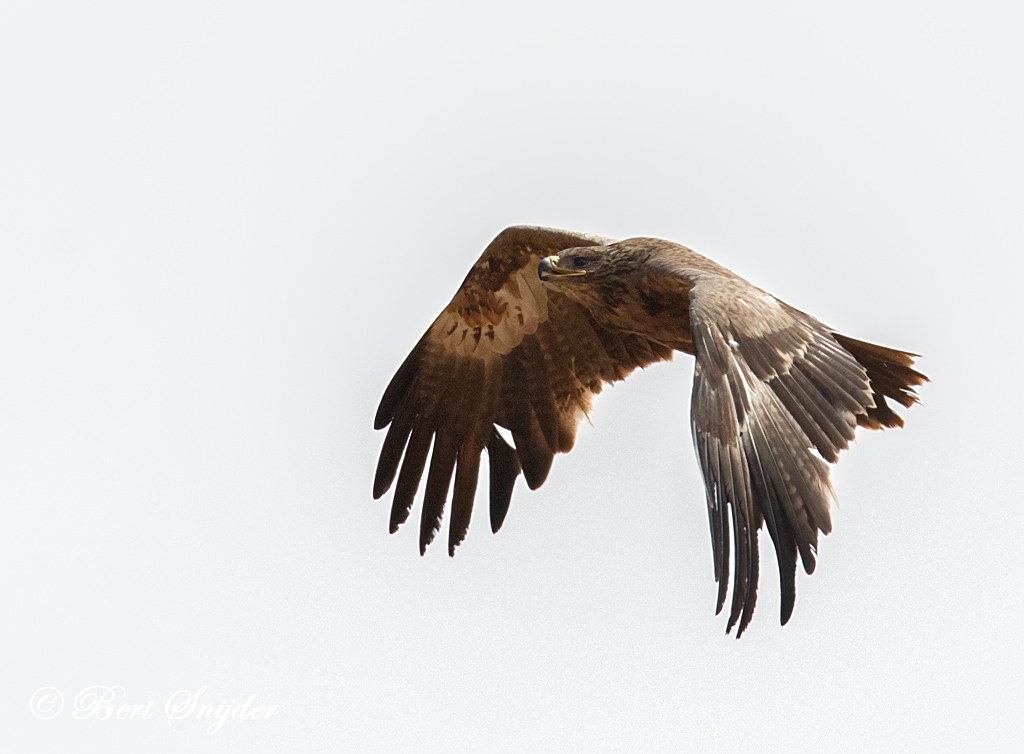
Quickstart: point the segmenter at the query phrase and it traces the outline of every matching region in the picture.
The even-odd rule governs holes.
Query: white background
[[[738,751],[1011,750],[1022,737],[1022,500],[1018,471],[1022,171],[1021,26],[1014,3],[636,3],[521,3],[64,3],[5,1],[0,16],[0,723],[5,751]],[[531,494],[521,479],[503,531],[491,536],[482,495],[468,538],[452,561],[441,542],[419,558],[415,523],[387,536],[389,499],[371,500],[372,472],[383,436],[370,428],[377,401],[391,375],[495,233],[510,223],[546,224],[610,236],[656,235],[688,244],[849,335],[919,352],[930,383],[903,430],[863,434],[834,474],[842,503],[813,577],[799,576],[793,621],[779,628],[777,576],[767,536],[756,619],[741,641],[726,636],[715,598],[707,519],[688,428],[690,358],[643,371],[602,394],[573,454],[558,457],[546,486]],[[273,719],[229,721],[213,736],[194,718],[167,724],[162,704],[174,691],[206,687],[207,700],[281,704]],[[123,686],[125,703],[156,702],[151,720],[73,720],[74,695],[94,684]],[[61,689],[67,706],[55,720],[35,719],[28,700],[43,685]]]

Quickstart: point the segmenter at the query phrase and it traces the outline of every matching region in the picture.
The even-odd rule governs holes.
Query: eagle
[[[876,429],[904,426],[888,399],[908,408],[918,401],[914,388],[928,379],[912,367],[916,355],[844,336],[683,245],[655,238],[612,239],[551,228],[515,225],[502,231],[485,249],[454,296],[412,350],[386,387],[375,416],[375,429],[387,428],[373,482],[373,499],[380,499],[397,479],[389,520],[392,534],[408,519],[424,470],[427,476],[420,520],[419,548],[422,555],[439,530],[454,476],[448,535],[449,555],[464,539],[470,522],[483,449],[488,453],[490,525],[495,533],[503,526],[518,475],[534,490],[546,481],[555,455],[573,449],[577,427],[604,386],[680,351],[695,357],[691,404],[692,437],[703,478],[712,544],[718,615],[725,605],[732,565],[732,599],[726,633],[738,624],[737,639],[747,627],[754,612],[759,574],[758,535],[764,523],[775,547],[781,586],[780,621],[786,625],[794,610],[797,557],[808,575],[814,571],[818,534],[831,532],[830,505],[836,498],[828,470],[861,427]]]

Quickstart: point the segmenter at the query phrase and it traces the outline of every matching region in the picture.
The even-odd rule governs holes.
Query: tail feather
[[[903,427],[905,421],[888,405],[886,398],[891,399],[908,408],[919,401],[913,387],[929,381],[926,376],[912,368],[916,354],[901,351],[854,339],[834,332],[832,337],[865,368],[872,388],[875,406],[868,409],[866,414],[858,414],[858,425],[870,429]]]

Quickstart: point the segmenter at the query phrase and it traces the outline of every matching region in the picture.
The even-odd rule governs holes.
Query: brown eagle
[[[431,449],[420,527],[421,555],[438,531],[454,473],[448,544],[450,555],[468,532],[482,451],[488,449],[491,529],[501,528],[520,472],[532,490],[544,483],[556,454],[572,450],[578,423],[604,385],[680,351],[696,356],[691,404],[692,434],[705,485],[720,613],[727,595],[731,529],[735,558],[729,631],[738,621],[738,637],[748,625],[755,606],[759,564],[758,531],[764,522],[775,546],[781,581],[781,624],[788,622],[794,606],[797,553],[807,574],[813,573],[818,532],[830,533],[830,504],[835,497],[828,468],[854,437],[857,425],[872,429],[904,425],[886,399],[909,407],[918,400],[912,388],[928,378],[911,368],[914,355],[845,337],[685,246],[656,238],[609,239],[549,228],[516,225],[501,232],[484,251],[449,304],[436,319],[391,379],[375,415],[375,429],[388,428],[374,479],[373,498],[381,497],[397,478],[390,520],[391,533],[408,518]],[[497,431],[498,425],[510,431],[514,447]]]

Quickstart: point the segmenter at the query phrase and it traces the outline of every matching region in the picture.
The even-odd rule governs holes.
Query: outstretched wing
[[[384,393],[375,418],[377,430],[390,425],[377,466],[373,494],[379,499],[397,478],[390,523],[392,533],[407,519],[430,455],[421,519],[420,546],[421,554],[438,531],[454,473],[449,536],[449,554],[463,540],[470,521],[482,450],[487,447],[490,466],[490,513],[492,530],[497,531],[505,517],[516,478],[522,472],[531,490],[540,486],[548,475],[554,454],[573,448],[577,424],[604,383],[622,379],[636,367],[671,358],[672,349],[641,336],[617,331],[600,324],[583,308],[540,280],[537,271],[540,260],[570,247],[601,245],[610,241],[554,229],[516,226],[499,233],[470,271],[458,292],[401,365]],[[506,443],[494,425],[510,430],[515,447]]]
[[[735,557],[732,606],[727,631],[738,622],[738,636],[747,627],[754,609],[758,576],[758,531],[763,519],[775,545],[781,580],[781,623],[786,624],[794,607],[797,552],[807,573],[814,571],[817,534],[831,531],[830,504],[835,497],[828,468],[853,438],[858,423],[875,428],[901,421],[884,403],[885,395],[907,405],[916,400],[907,385],[919,384],[926,378],[910,369],[911,355],[842,338],[817,321],[738,278],[690,270],[683,273],[691,281],[690,316],[696,361],[691,410],[692,434],[706,486],[716,578],[719,583],[718,612],[723,608],[728,587],[730,516]],[[879,380],[886,374],[880,366],[860,362],[843,345],[873,349],[865,356],[903,371],[900,384],[876,384],[870,369],[877,369]]]

